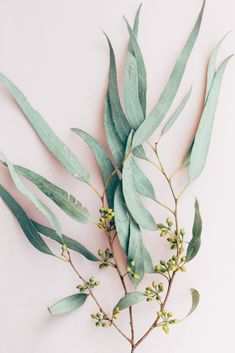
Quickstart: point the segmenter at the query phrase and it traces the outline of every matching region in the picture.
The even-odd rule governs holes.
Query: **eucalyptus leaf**
[[[145,151],[142,145],[139,146],[138,145],[135,149],[134,148],[132,152],[134,156],[144,160],[149,161],[149,160],[146,155]]]
[[[82,306],[85,302],[88,296],[88,294],[82,293],[78,293],[73,295],[72,295],[65,298],[61,300],[55,304],[48,308],[49,311],[51,315],[59,315],[68,313],[73,311],[77,309]]]
[[[144,267],[144,271],[147,273],[155,273],[155,272],[152,259],[150,254],[147,249],[143,246],[143,253]]]
[[[117,235],[122,248],[124,251],[127,256],[128,254],[129,239],[130,229],[130,220],[127,208],[126,207],[124,198],[122,190],[122,184],[120,183],[116,189],[115,193],[114,202],[115,224],[117,232]]]
[[[168,112],[177,93],[186,68],[187,63],[193,48],[199,32],[202,20],[205,4],[205,0],[204,0],[203,5],[195,25],[181,53],[176,63],[169,80],[157,104],[140,126],[136,132],[133,139],[133,148],[140,145],[148,139],[154,132],[158,127]]]
[[[230,56],[223,61],[216,73],[204,108],[196,134],[191,154],[189,172],[189,181],[191,182],[198,177],[201,173],[205,165],[208,153],[212,132],[213,124],[219,96],[221,86],[223,77],[226,67],[232,56]]]
[[[186,258],[187,256],[187,262],[191,261],[197,254],[200,248],[201,244],[201,243],[202,221],[200,213],[198,200],[196,200],[195,203],[195,209],[194,222],[192,232],[193,236],[188,246],[187,251]]]
[[[146,296],[143,292],[137,291],[135,292],[130,292],[128,293],[122,298],[120,300],[115,307],[116,308],[120,308],[118,309],[123,310],[129,307],[137,304],[142,301],[146,300]]]
[[[54,255],[49,248],[45,242],[42,238],[38,233],[34,225],[28,217],[24,210],[8,192],[1,184],[0,187],[0,195],[1,197],[12,213],[16,218],[20,226],[27,238],[34,247],[41,252],[46,254],[49,255]],[[57,235],[56,231],[55,233],[62,244],[61,238]]]
[[[77,158],[65,145],[53,131],[42,117],[29,103],[26,98],[20,90],[15,86],[13,82],[9,80],[6,76],[0,74],[0,80],[4,85],[7,89],[18,105],[23,112],[27,119],[39,136],[42,141],[68,172],[79,180],[89,184],[90,180],[89,174],[81,164]]]
[[[132,164],[132,170],[133,178],[136,190],[138,193],[146,197],[156,200],[156,198],[154,188],[151,182],[150,181],[139,166],[137,164],[133,159]]]
[[[135,261],[135,265],[133,270],[135,274],[140,278],[137,279],[133,278],[131,274],[129,276],[136,287],[142,279],[144,275],[145,270],[144,266],[143,249],[143,242],[141,232],[139,227],[136,223],[131,217],[130,219],[130,235],[129,239],[128,256],[128,267],[133,259]]]
[[[200,295],[198,291],[195,289],[190,289],[191,294],[192,298],[192,304],[191,309],[185,318],[187,318],[189,316],[195,311],[199,304],[200,299]]]

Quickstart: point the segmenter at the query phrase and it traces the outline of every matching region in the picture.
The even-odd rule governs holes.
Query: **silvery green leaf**
[[[144,246],[143,248],[143,253],[144,265],[144,269],[146,273],[155,273],[154,268],[151,256],[148,251]]]
[[[68,172],[81,181],[89,184],[90,180],[89,174],[81,164],[75,155],[70,151],[53,131],[42,117],[29,103],[23,94],[6,76],[0,74],[0,80],[4,85],[15,100],[18,105],[23,112],[27,119],[39,136],[43,142],[52,153],[59,161]]]
[[[201,244],[201,243],[202,221],[200,213],[198,200],[196,200],[195,203],[195,209],[194,222],[192,232],[193,236],[188,246],[187,251],[186,258],[187,256],[187,262],[191,261],[197,254],[200,248]]]
[[[60,225],[58,220],[51,210],[39,199],[26,187],[17,174],[14,167],[10,161],[3,154],[2,157],[7,166],[13,181],[18,190],[24,195],[33,203],[35,207],[39,209],[41,212],[47,219],[55,230],[60,237],[61,235],[61,230]]]
[[[113,157],[115,162],[117,166],[121,165],[124,158],[125,152],[125,147],[124,145],[119,138],[117,133],[113,122],[112,113],[108,96],[107,96],[105,104],[104,121],[104,123],[105,133],[108,145]]]
[[[185,318],[186,318],[192,314],[196,309],[198,306],[200,300],[200,296],[199,292],[195,289],[190,289],[191,294],[192,298],[192,304],[191,309]]]
[[[116,68],[115,57],[113,49],[110,41],[107,35],[105,33],[105,35],[107,39],[110,51],[110,58],[109,77],[109,81],[108,94],[111,112],[112,112],[112,117],[115,128],[118,135],[122,143],[126,143],[126,141],[131,129],[129,124],[123,111],[120,101],[118,89],[117,78],[117,73]]]
[[[145,270],[144,266],[143,249],[143,244],[142,235],[139,227],[136,223],[131,216],[130,221],[130,235],[129,239],[128,256],[128,267],[133,259],[135,261],[135,265],[133,270],[135,274],[139,275],[139,279],[133,279],[130,273],[130,278],[136,287],[142,279],[144,275],[144,270]]]
[[[169,120],[163,129],[162,134],[162,135],[168,132],[172,126],[173,126],[177,119],[180,115],[184,109],[189,100],[192,90],[192,86],[189,91],[182,101],[179,106]]]
[[[130,292],[128,293],[122,298],[120,300],[115,307],[116,308],[120,308],[118,309],[123,310],[140,302],[146,300],[146,295],[142,292],[137,291],[135,292]]]
[[[1,184],[0,186],[0,196],[16,218],[20,226],[27,238],[34,247],[41,252],[50,255],[54,255],[49,248],[45,242],[42,238],[38,233],[33,224],[23,209]],[[61,238],[57,235],[57,236],[62,243]]]
[[[92,219],[90,214],[88,210],[73,196],[69,194],[64,190],[56,185],[52,183],[45,178],[33,171],[28,169],[21,166],[14,166],[16,172],[26,178],[30,181],[36,186],[47,196],[60,208],[69,216],[75,220],[81,223],[87,224],[92,223]]]
[[[134,148],[132,152],[135,157],[148,161],[149,161],[149,160],[146,155],[144,149],[142,145],[139,146],[135,147],[137,148]]]
[[[68,248],[82,255],[87,259],[91,261],[99,261],[99,259],[80,243],[77,241],[63,234],[64,243],[65,243]],[[38,233],[40,233],[62,245],[63,243],[61,239],[54,230],[48,227],[42,225],[32,220],[31,221],[31,222]]]
[[[123,195],[122,188],[122,184],[120,183],[115,191],[114,202],[115,224],[119,241],[126,255],[128,255],[129,238],[130,230],[130,220],[127,208],[126,209],[125,201]]]
[[[201,173],[205,165],[208,153],[212,132],[213,124],[219,96],[220,90],[225,69],[228,63],[232,56],[230,56],[223,61],[216,73],[204,108],[196,134],[191,154],[189,172],[189,181],[191,182],[198,177]]]
[[[130,213],[138,225],[139,224],[142,228],[149,230],[156,230],[157,226],[155,220],[149,212],[145,207],[141,201],[138,195],[135,187],[133,173],[132,169],[133,159],[130,152],[131,146],[132,134],[130,134],[127,144],[126,151],[126,155],[124,164],[123,169],[123,193],[127,207]]]
[[[204,0],[203,5],[196,23],[181,53],[176,63],[169,80],[157,104],[140,126],[136,132],[133,139],[133,147],[140,145],[148,139],[154,132],[160,124],[166,115],[177,93],[186,68],[187,63],[193,48],[198,35],[201,24],[204,9],[205,5],[205,0]]]
[[[82,306],[85,302],[88,296],[88,294],[82,293],[78,293],[73,295],[72,295],[65,298],[61,300],[55,304],[49,307],[48,309],[51,315],[59,315],[68,313],[73,311],[77,309]]]
[[[155,192],[152,184],[150,181],[141,169],[133,159],[132,161],[132,170],[133,178],[136,190],[138,193],[146,197],[156,200]]]
[[[87,133],[79,129],[74,128],[76,129],[72,129],[75,133],[79,135],[88,145],[94,154],[101,172],[103,180],[105,186],[107,186],[106,191],[107,198],[108,202],[110,208],[113,208],[114,196],[115,190],[119,182],[119,179],[117,174],[111,177],[112,174],[115,168],[114,167],[104,148],[100,143]]]
[[[190,163],[191,154],[193,146],[194,140],[194,138],[183,160],[183,162],[181,166],[181,168],[184,168],[189,167]]]

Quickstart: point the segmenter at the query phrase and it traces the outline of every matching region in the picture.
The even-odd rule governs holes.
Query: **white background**
[[[82,142],[70,131],[70,127],[80,127],[104,142],[102,126],[103,103],[106,90],[109,58],[107,44],[101,30],[105,30],[110,36],[117,54],[121,90],[123,81],[122,76],[128,37],[122,14],[132,21],[139,2],[135,0],[101,0],[97,1],[65,0],[20,0],[0,0],[0,71],[10,77],[22,90],[31,102],[42,114],[60,137],[74,150],[93,176],[94,183],[101,189],[101,183],[93,156]],[[190,187],[182,200],[180,212],[181,224],[190,232],[192,222],[194,195],[199,198],[203,217],[203,244],[199,255],[188,267],[187,273],[178,276],[168,307],[179,318],[185,315],[190,306],[189,287],[197,288],[201,294],[201,302],[197,311],[183,323],[172,328],[169,336],[164,335],[161,331],[153,333],[137,352],[142,353],[163,353],[234,352],[234,266],[235,238],[234,234],[235,164],[234,156],[235,144],[235,64],[234,60],[229,64],[225,77],[218,107],[208,161],[202,176]],[[78,311],[63,317],[51,318],[46,307],[68,294],[72,294],[78,281],[68,265],[38,252],[29,244],[5,205],[0,201],[1,250],[0,263],[1,272],[0,289],[0,353],[75,353],[83,351],[88,353],[129,352],[129,347],[114,330],[95,329],[89,315],[97,309],[90,300]],[[148,78],[148,110],[152,108],[162,90],[177,57],[200,9],[202,0],[143,0],[139,39],[146,63]],[[169,172],[173,170],[181,160],[190,142],[199,118],[205,83],[205,73],[208,57],[213,47],[223,34],[235,28],[235,4],[233,0],[208,0],[201,31],[179,93],[172,110],[176,107],[190,86],[194,82],[193,94],[189,105],[175,127],[162,141],[161,154]],[[65,171],[46,150],[2,86],[0,92],[0,147],[12,161],[31,168],[74,194],[98,217],[98,201],[89,189],[69,176]],[[84,276],[93,274],[102,281],[102,286],[97,289],[97,294],[107,310],[111,310],[122,294],[116,275],[111,269],[101,273],[94,264],[88,263],[80,256],[75,255],[77,265]],[[60,218],[65,233],[74,237],[94,251],[106,245],[101,231],[92,226],[81,225],[71,220],[47,200],[48,203]],[[169,256],[169,251],[155,233],[144,232],[144,240],[156,263],[161,258]],[[136,311],[138,337],[153,320],[157,310],[154,304],[140,304]],[[26,208],[30,216],[45,223],[35,209],[15,190],[5,169],[1,167],[1,181]],[[170,201],[162,180],[155,176],[156,170],[150,169],[149,174],[156,186],[156,193],[166,202]],[[219,54],[219,61],[234,51],[235,34],[231,32]],[[175,185],[178,191],[185,182],[185,172],[177,176]],[[160,222],[166,215],[155,206],[148,202]],[[118,323],[128,331],[127,316],[123,312]],[[152,277],[147,277],[142,288],[150,283]]]

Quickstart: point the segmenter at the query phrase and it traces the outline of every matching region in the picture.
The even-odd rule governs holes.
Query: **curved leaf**
[[[134,272],[136,274],[139,276],[139,279],[134,279],[130,274],[130,278],[136,287],[142,279],[144,275],[144,270],[145,270],[144,266],[143,249],[143,244],[141,232],[139,227],[133,219],[131,217],[130,222],[130,235],[129,239],[128,256],[128,265],[130,266],[131,261],[133,260],[135,261]]]
[[[104,148],[100,143],[87,133],[79,129],[75,128],[71,130],[73,131],[81,137],[88,145],[94,154],[95,156],[101,172],[103,180],[105,186],[107,186],[106,191],[107,198],[108,202],[110,208],[113,208],[114,196],[115,190],[119,182],[119,178],[116,172],[112,178],[111,176],[115,169],[107,154],[106,150]]]
[[[53,131],[38,112],[31,106],[23,94],[6,76],[0,74],[0,80],[4,85],[12,96],[20,108],[23,112],[29,122],[32,126],[43,142],[52,153],[69,173],[81,181],[89,184],[90,180],[89,174],[81,164],[77,158],[65,145]]]
[[[192,304],[191,309],[185,318],[186,318],[192,314],[196,309],[198,306],[200,300],[200,296],[199,292],[195,289],[190,289],[191,294],[192,298]]]
[[[120,300],[115,307],[116,308],[120,308],[118,309],[123,310],[140,302],[144,300],[146,300],[146,296],[143,292],[139,292],[138,291],[134,292],[130,292],[128,293],[122,298]]]
[[[82,293],[78,293],[73,295],[72,295],[65,298],[61,300],[55,304],[48,308],[49,311],[51,315],[59,315],[68,313],[73,311],[77,309],[82,306],[85,302],[88,296],[88,294]]]
[[[144,271],[147,273],[155,273],[155,272],[152,259],[151,256],[146,248],[143,245],[143,253],[144,267]]]
[[[132,170],[133,178],[136,190],[138,193],[146,197],[156,200],[155,192],[152,184],[148,178],[147,177],[134,160],[132,162]]]
[[[128,255],[129,238],[130,230],[130,219],[128,213],[128,211],[125,205],[125,201],[123,195],[122,188],[122,184],[120,183],[116,189],[114,199],[114,206],[115,220],[115,224],[119,241],[126,255]]]
[[[193,228],[192,232],[193,236],[188,246],[187,251],[186,258],[187,256],[187,262],[191,261],[197,254],[200,248],[201,244],[202,221],[200,214],[199,205],[198,200],[197,199],[195,202],[195,211]]]
[[[133,139],[133,148],[141,144],[147,140],[154,132],[160,124],[166,115],[176,95],[178,90],[184,73],[186,68],[187,63],[193,48],[198,35],[201,24],[203,14],[205,5],[205,0],[204,0],[202,8],[196,23],[181,53],[176,63],[169,80],[157,104],[140,126],[136,132]]]
[[[0,187],[0,196],[16,218],[20,226],[27,238],[34,247],[41,252],[46,254],[49,255],[54,255],[49,248],[45,242],[42,238],[38,233],[33,224],[23,209],[1,184]],[[62,243],[61,238],[57,235],[56,231],[55,233]]]
[[[139,146],[138,146],[132,151],[133,155],[139,158],[144,160],[149,161],[149,160],[146,155],[144,149],[142,145],[141,145]]]

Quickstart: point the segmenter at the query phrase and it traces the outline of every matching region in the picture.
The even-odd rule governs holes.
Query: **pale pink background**
[[[140,2],[135,0],[101,0],[97,1],[65,0],[20,0],[0,0],[0,71],[9,76],[23,91],[31,102],[43,115],[56,132],[77,154],[93,175],[99,175],[93,157],[83,142],[70,131],[70,127],[78,127],[103,140],[102,122],[103,104],[107,83],[108,57],[107,45],[101,29],[109,34],[116,50],[119,73],[123,73],[123,66],[128,36],[122,17],[124,13],[131,21]],[[207,165],[202,175],[188,191],[182,202],[181,213],[183,225],[190,231],[193,211],[193,198],[196,194],[200,201],[204,224],[202,248],[198,257],[188,267],[188,273],[178,276],[168,308],[180,318],[184,316],[190,305],[189,287],[197,288],[201,294],[200,308],[188,320],[172,328],[169,337],[157,331],[142,345],[138,352],[143,353],[155,352],[163,353],[234,352],[234,266],[235,238],[234,234],[235,164],[234,156],[235,144],[235,65],[234,60],[227,69],[217,112],[213,136]],[[0,293],[0,353],[75,353],[83,351],[88,353],[129,352],[129,346],[112,330],[96,330],[88,314],[97,310],[90,299],[79,311],[63,317],[51,318],[45,308],[62,297],[73,293],[78,280],[68,266],[38,252],[29,244],[5,205],[0,201],[1,250],[0,263],[1,270]],[[148,74],[148,109],[152,108],[164,86],[174,62],[196,17],[202,0],[143,0],[143,8],[139,38],[144,55]],[[201,32],[174,108],[194,81],[193,95],[191,101],[180,120],[164,140],[161,146],[161,153],[169,171],[176,167],[186,150],[199,117],[205,80],[206,63],[210,52],[220,37],[228,31],[235,29],[235,0],[208,0]],[[75,194],[97,216],[98,202],[87,187],[70,177],[47,151],[3,88],[0,88],[0,114],[1,118],[0,147],[13,161],[39,172]],[[97,289],[97,296],[104,302],[106,309],[110,311],[122,294],[114,272],[99,272],[96,265],[87,262],[81,257],[75,255],[78,266],[85,276],[93,273],[104,285]],[[64,232],[75,237],[92,250],[105,246],[102,233],[94,227],[81,225],[71,220],[47,200],[48,204],[61,219]],[[140,304],[136,315],[138,336],[152,321],[157,309],[152,305]],[[154,233],[145,232],[145,242],[156,262],[160,257],[168,256],[168,250]],[[8,187],[26,208],[31,216],[44,221],[26,200],[16,192],[5,169],[1,167],[1,183]],[[162,182],[151,168],[149,174],[156,186],[156,191],[167,203],[169,198]],[[234,51],[234,32],[227,38],[219,55],[220,59]],[[155,213],[160,222],[167,215],[147,201]],[[185,180],[185,172],[175,180],[178,190]],[[126,313],[122,313],[120,324],[127,330]],[[93,176],[94,183],[101,189],[100,177]],[[151,278],[147,277],[143,286],[149,284]]]

